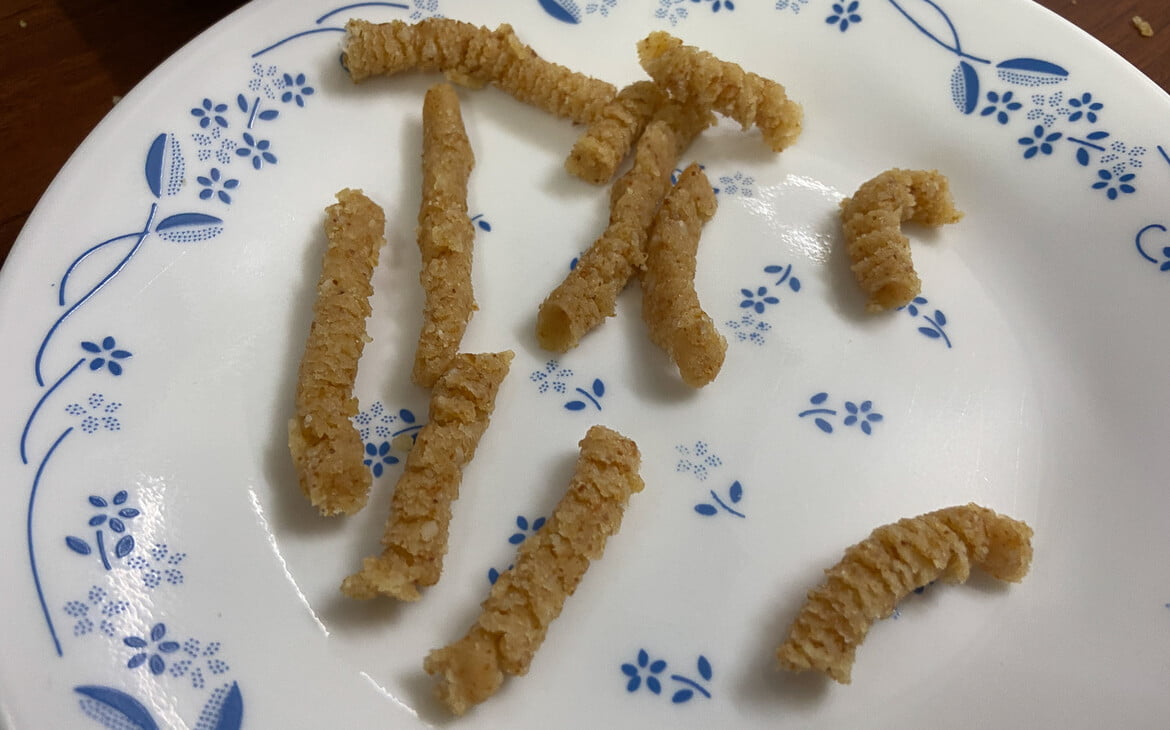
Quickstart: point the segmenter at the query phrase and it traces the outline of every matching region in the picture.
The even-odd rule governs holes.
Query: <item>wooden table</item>
[[[0,13],[0,165],[0,262],[5,258],[31,210],[66,159],[118,99],[185,42],[241,4],[240,0],[40,0],[5,0]],[[1099,38],[1170,92],[1170,0],[1036,0]],[[1157,33],[1151,38],[1142,38],[1130,21],[1136,14],[1148,20]],[[132,38],[126,28],[135,28]]]

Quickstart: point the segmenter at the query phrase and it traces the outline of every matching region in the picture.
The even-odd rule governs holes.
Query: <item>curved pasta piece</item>
[[[323,515],[353,514],[365,506],[373,477],[363,463],[365,447],[351,419],[358,414],[358,403],[352,391],[367,335],[366,318],[372,313],[368,300],[373,291],[371,279],[384,238],[385,218],[382,209],[358,190],[344,189],[337,194],[338,202],[327,209],[325,228],[328,241],[314,305],[314,314],[300,366],[295,398],[295,413],[288,423],[288,443],[302,490]]]
[[[631,278],[645,263],[645,245],[653,219],[670,185],[670,176],[679,155],[712,120],[709,112],[685,110],[674,104],[668,104],[659,110],[637,143],[633,167],[612,185],[610,219],[605,231],[580,258],[577,265],[539,307],[536,330],[539,345],[550,351],[564,352],[576,346],[584,335],[614,314],[617,297]]]
[[[727,344],[725,339],[717,332],[711,319],[701,308],[694,286],[697,248],[703,224],[714,215],[717,205],[715,194],[706,176],[697,163],[692,163],[683,172],[663,203],[657,215],[647,247],[646,267],[641,280],[643,293],[642,316],[648,327],[650,339],[669,354],[678,366],[682,380],[692,387],[703,387],[716,377],[723,363]]]
[[[545,60],[518,39],[510,25],[502,24],[494,30],[447,18],[427,18],[413,24],[396,21],[378,24],[356,19],[347,22],[344,44],[344,62],[353,81],[357,82],[373,75],[391,75],[410,70],[441,71],[453,82],[476,89],[490,83],[521,101],[582,124],[592,121],[617,92],[613,85]]]
[[[513,567],[502,573],[493,585],[475,623],[462,639],[429,653],[423,665],[426,672],[437,677],[437,695],[457,716],[496,693],[506,675],[525,675],[553,620],[560,614],[566,599],[574,593],[591,562],[602,557],[608,538],[618,532],[629,496],[642,490],[644,483],[638,473],[641,458],[635,442],[603,426],[593,426],[579,444],[580,454],[569,487],[545,525],[520,545]]]
[[[424,318],[418,341],[412,375],[413,382],[429,389],[448,368],[458,351],[462,338],[476,305],[472,285],[472,264],[475,229],[467,214],[467,188],[469,175],[474,165],[474,156],[463,124],[458,97],[449,84],[437,84],[426,92],[423,108],[422,196],[418,220],[417,241],[422,260],[420,279],[425,295]]]
[[[343,580],[341,591],[350,598],[369,599],[381,594],[413,602],[420,598],[419,588],[433,585],[439,580],[447,548],[452,505],[457,498],[464,468],[473,458],[480,439],[488,426],[498,390],[509,369],[513,352],[499,353],[458,355],[449,369],[436,384],[431,395],[429,422],[420,431],[407,457],[403,472],[396,484],[382,540],[383,553],[363,559],[361,570]]]
[[[934,227],[957,222],[964,216],[954,206],[947,178],[936,170],[904,170],[895,168],[884,172],[862,184],[853,197],[843,200],[840,213],[852,269],[859,284],[868,297],[867,311],[877,312],[907,305],[921,292],[921,282],[914,268],[908,239],[900,230],[904,220]]]
[[[939,579],[951,583],[966,582],[972,564],[1000,581],[1019,582],[1027,574],[1032,558],[1032,530],[1028,525],[974,504],[947,508],[876,528],[867,539],[847,549],[840,563],[825,571],[827,580],[808,594],[807,600],[776,653],[781,667],[797,672],[815,669],[844,684],[850,683],[855,650],[862,643],[873,621],[890,616],[899,600],[917,588]]]
[[[567,171],[585,181],[599,185],[611,179],[656,112],[667,100],[665,93],[652,81],[639,81],[624,87],[611,102],[604,107],[577,141],[565,163]]]
[[[663,31],[656,31],[637,43],[640,63],[649,75],[674,98],[684,103],[701,105],[734,119],[745,129],[753,125],[758,127],[772,150],[779,152],[794,143],[802,130],[803,110],[799,104],[789,99],[783,86],[774,81],[746,71],[737,64],[721,60],[710,53],[684,44],[681,40]]]

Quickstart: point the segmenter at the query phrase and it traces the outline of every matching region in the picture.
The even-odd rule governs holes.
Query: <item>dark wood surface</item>
[[[0,262],[4,259],[32,209],[62,164],[121,95],[125,94],[154,67],[204,29],[243,3],[238,0],[47,0],[4,0],[0,14],[0,165]],[[1170,0],[1036,0],[1102,40],[1165,89],[1170,90]],[[1147,20],[1155,30],[1153,38],[1142,37],[1131,23],[1135,14]]]

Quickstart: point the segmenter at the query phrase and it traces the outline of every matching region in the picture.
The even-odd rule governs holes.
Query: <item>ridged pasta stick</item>
[[[498,390],[509,369],[514,353],[506,351],[492,354],[460,354],[436,384],[431,395],[429,421],[419,432],[393,493],[390,512],[382,539],[383,553],[363,559],[361,570],[343,580],[341,591],[351,598],[368,599],[380,594],[408,601],[420,599],[419,588],[433,585],[438,581],[447,549],[452,503],[457,499],[463,468],[472,460],[480,439],[488,426]]]
[[[437,678],[437,695],[455,714],[460,715],[497,692],[506,674],[517,676],[526,674],[534,656],[543,641],[550,624],[560,613],[566,599],[574,593],[592,560],[601,559],[607,539],[618,531],[628,498],[645,486],[638,473],[641,458],[635,442],[603,426],[593,426],[581,442],[579,459],[567,491],[544,526],[520,545],[513,567],[502,573],[493,585],[476,621],[464,637],[449,646],[430,652],[424,663],[424,670]]]
[[[670,176],[679,155],[710,122],[709,113],[684,111],[669,103],[656,116],[637,143],[633,167],[615,182],[611,191],[611,208],[609,224],[604,232],[579,259],[577,265],[564,280],[543,302],[538,312],[536,334],[541,347],[563,353],[576,346],[584,335],[614,313],[617,298],[633,274],[645,264],[645,244],[653,219],[670,184]]]
[[[519,100],[578,123],[589,123],[617,93],[613,85],[545,60],[518,39],[510,25],[502,24],[494,30],[447,18],[428,18],[413,24],[396,21],[378,24],[353,19],[347,23],[344,44],[344,61],[355,83],[373,75],[391,75],[410,70],[440,70],[453,82],[476,89],[490,83]]]
[[[475,229],[467,214],[467,181],[474,164],[474,156],[463,124],[458,97],[449,84],[437,84],[426,92],[423,108],[422,196],[418,219],[417,240],[422,260],[420,279],[425,295],[424,316],[416,351],[412,379],[418,385],[429,389],[448,368],[459,349],[462,338],[476,305],[472,287],[472,269]]]
[[[745,70],[737,64],[721,60],[708,52],[686,45],[679,39],[663,31],[655,31],[637,44],[640,63],[653,79],[676,99],[684,103],[700,105],[735,119],[745,129],[753,125],[759,128],[770,147],[778,152],[791,145],[798,137],[802,128],[803,111],[800,105],[787,97],[784,87],[776,82]]]
[[[862,184],[855,194],[841,203],[841,218],[852,270],[859,284],[868,297],[867,311],[875,312],[907,305],[921,292],[921,282],[914,268],[908,239],[900,230],[904,220],[931,226],[938,226],[959,221],[963,214],[955,209],[947,178],[935,170],[904,170],[895,168],[884,172]]]
[[[667,100],[665,93],[652,81],[639,81],[624,87],[611,102],[606,105],[578,139],[565,163],[566,170],[580,179],[599,185],[611,179],[656,112]]]
[[[782,667],[792,671],[818,670],[844,685],[850,683],[855,652],[874,621],[889,616],[900,600],[917,588],[939,579],[952,584],[966,582],[973,564],[1000,581],[1020,582],[1027,573],[1032,559],[1032,530],[1028,525],[974,504],[943,509],[880,527],[865,540],[847,549],[841,562],[826,571],[826,582],[812,591],[776,654]]]
[[[714,215],[717,205],[715,195],[707,177],[696,163],[692,163],[681,175],[658,211],[647,246],[646,268],[642,275],[642,315],[648,327],[650,339],[669,354],[678,367],[683,381],[693,387],[701,387],[712,381],[721,369],[727,345],[725,339],[717,332],[711,319],[701,308],[694,286],[697,248],[703,224]]]
[[[328,241],[318,285],[313,318],[299,370],[295,399],[295,413],[288,425],[288,443],[302,490],[323,515],[353,514],[365,506],[372,478],[363,464],[364,446],[351,419],[358,414],[358,402],[352,393],[358,365],[367,338],[366,319],[372,311],[367,298],[372,294],[371,278],[384,240],[385,217],[382,209],[357,190],[345,189],[336,194],[338,202],[328,208],[325,229]]]

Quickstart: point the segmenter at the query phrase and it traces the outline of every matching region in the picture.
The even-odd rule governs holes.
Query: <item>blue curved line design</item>
[[[598,400],[591,395],[591,394],[579,387],[574,389],[581,394],[593,403],[593,404],[598,410],[602,410],[601,406]]]
[[[152,203],[147,220],[141,232],[137,234],[139,238],[123,259],[102,279],[59,317],[49,329],[38,349],[34,362],[34,372],[38,386],[44,386],[44,381],[41,371],[41,365],[44,353],[51,339],[62,322],[85,303],[108,282],[119,273],[136,253],[149,234],[151,225],[157,211],[157,203]]]
[[[409,433],[413,431],[417,431],[422,429],[425,424],[416,424],[400,430],[396,431],[391,434],[392,439],[400,435]]]
[[[707,690],[695,681],[681,675],[671,675],[670,679],[687,685],[699,692],[707,698],[710,699],[711,695]]]
[[[59,306],[65,306],[65,290],[68,279],[75,268],[87,257],[101,248],[105,246],[141,234],[140,230],[112,238],[97,244],[88,249],[78,256],[70,265],[61,279],[59,286]]]
[[[1158,144],[1157,148],[1159,152],[1165,161],[1170,165],[1170,154],[1167,153],[1166,149],[1162,146]]]
[[[318,18],[314,23],[320,24],[325,20],[339,13],[349,10],[362,7],[388,7],[402,9],[408,9],[407,5],[399,3],[387,2],[362,2],[343,6],[330,11]]]
[[[289,36],[252,54],[251,57],[256,58],[288,42],[304,36],[326,32],[340,32],[344,33],[345,29],[338,27],[326,27],[324,28],[312,29],[300,32]]]
[[[1150,224],[1141,229],[1136,236],[1135,243],[1138,253],[1149,262],[1157,264],[1157,260],[1146,253],[1142,245],[1142,239],[1147,232],[1151,230],[1158,230],[1164,233],[1167,232],[1167,227],[1160,224]]]
[[[27,442],[27,438],[34,420],[37,414],[50,395],[69,377],[87,360],[83,357],[77,361],[74,365],[45,392],[34,407],[27,420],[21,435],[20,444],[20,454],[22,462],[27,465],[28,461],[26,448]]]
[[[923,318],[932,325],[942,338],[944,341],[948,349],[953,349],[951,341],[943,329],[934,318],[924,315]]]
[[[930,0],[922,0],[939,12],[953,33],[955,40],[955,46],[948,45],[924,27],[895,0],[888,0],[913,26],[937,44],[953,53],[958,57],[985,64],[991,64],[990,60],[975,56],[962,51],[957,32],[948,15],[936,4]]]
[[[746,518],[746,515],[733,509],[720,499],[717,493],[711,490],[710,493],[715,501],[726,511],[741,518]]]
[[[50,459],[58,447],[72,431],[74,427],[69,427],[60,435],[48,450],[37,469],[29,496],[26,529],[27,546],[30,565],[36,591],[57,655],[64,656],[44,595],[36,563],[35,552],[33,541],[33,521],[35,500],[42,475]]]

